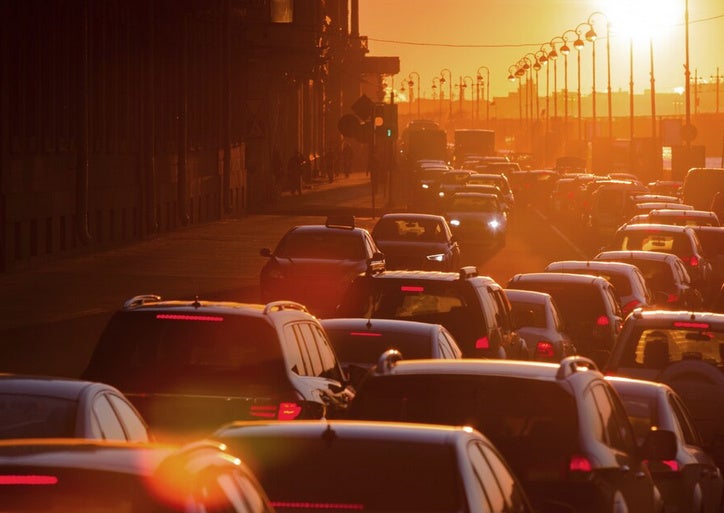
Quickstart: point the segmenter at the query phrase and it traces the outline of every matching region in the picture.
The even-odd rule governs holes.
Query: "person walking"
[[[300,151],[296,151],[290,158],[287,165],[287,175],[292,195],[296,194],[301,195],[302,193],[302,179],[303,167],[305,163],[305,159]]]

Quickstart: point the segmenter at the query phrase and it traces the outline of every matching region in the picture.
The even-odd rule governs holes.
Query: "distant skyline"
[[[517,87],[506,79],[510,69],[528,53],[535,54],[542,48],[550,51],[549,41],[557,37],[557,49],[561,44],[559,36],[566,34],[571,51],[568,57],[568,88],[573,91],[577,86],[577,56],[572,44],[577,26],[582,34],[589,29],[588,18],[599,37],[596,43],[596,92],[605,93],[607,84],[606,51],[606,20],[611,21],[611,86],[613,91],[629,91],[629,36],[623,23],[629,23],[637,33],[633,40],[634,90],[638,94],[650,88],[650,64],[649,37],[643,34],[651,20],[658,22],[651,38],[653,45],[655,87],[658,94],[684,87],[685,39],[684,18],[685,0],[360,0],[360,34],[369,37],[370,56],[399,56],[401,72],[393,78],[396,91],[411,76],[416,82],[419,73],[421,97],[431,98],[433,77],[439,77],[443,69],[449,69],[453,80],[453,94],[456,98],[460,76],[469,86],[480,67],[487,67],[490,73],[491,97],[506,96]],[[700,82],[714,81],[718,65],[721,83],[724,88],[724,28],[724,0],[689,0],[689,56],[692,81],[696,70]],[[588,95],[592,90],[592,44],[587,42],[581,53],[581,90]],[[557,64],[557,84],[559,91],[564,85],[564,57],[560,55]],[[618,14],[623,9],[629,10],[641,6],[642,12]],[[541,84],[545,81],[546,72],[544,67],[539,73]],[[551,66],[549,86],[553,89],[553,70]],[[445,83],[445,95],[450,86]]]

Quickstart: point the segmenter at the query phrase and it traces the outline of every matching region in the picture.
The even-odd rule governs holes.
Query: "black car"
[[[529,359],[528,347],[513,328],[510,304],[501,286],[490,277],[479,275],[477,267],[467,266],[456,272],[414,271],[386,271],[372,275],[361,275],[349,286],[337,311],[337,317],[354,317],[390,319],[398,319],[441,324],[453,334],[465,357],[517,358]]]
[[[399,212],[384,214],[375,224],[371,232],[372,237],[385,258],[385,269],[431,270],[450,271],[458,269],[460,264],[460,246],[453,236],[451,229],[446,220],[443,216],[423,213],[409,213]]]
[[[323,225],[306,225],[296,226],[288,230],[278,243],[274,251],[264,248],[259,251],[261,255],[269,259],[260,272],[261,303],[277,300],[289,300],[301,303],[317,315],[322,317],[332,314],[338,303],[341,294],[354,277],[363,272],[378,272],[385,268],[385,258],[367,230],[355,226],[353,217],[328,218]]]
[[[671,459],[675,454],[675,437],[671,431],[651,431],[646,442],[637,444],[634,432],[618,396],[591,360],[576,356],[564,358],[559,364],[485,359],[393,361],[370,374],[360,387],[347,415],[352,419],[372,421],[390,421],[469,426],[486,434],[510,464],[537,510],[547,503],[558,503],[576,512],[607,513],[622,511],[657,513],[662,512],[659,494],[645,461]]]

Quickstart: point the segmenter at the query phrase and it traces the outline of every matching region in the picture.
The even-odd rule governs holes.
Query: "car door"
[[[622,403],[610,385],[602,380],[597,382],[589,389],[593,397],[601,429],[600,441],[606,446],[602,450],[610,452],[599,456],[601,461],[607,461],[613,464],[597,472],[597,478],[608,480],[613,489],[619,492],[625,501],[629,511],[654,513],[655,495],[655,486],[648,470],[640,458],[635,436]]]

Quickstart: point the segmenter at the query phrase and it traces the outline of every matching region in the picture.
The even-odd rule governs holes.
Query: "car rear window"
[[[518,301],[511,301],[511,314],[513,318],[517,320],[520,325],[528,327],[539,328],[547,328],[546,317],[546,310],[544,304]]]
[[[282,238],[274,252],[275,256],[286,258],[309,258],[335,260],[360,260],[366,257],[363,241],[358,232],[341,229],[321,229],[317,231],[292,231]]]
[[[437,220],[403,219],[391,219],[381,218],[375,226],[372,235],[377,240],[396,240],[412,242],[444,242],[446,239],[445,232],[441,223]]]
[[[337,356],[340,361],[348,363],[376,363],[380,355],[388,349],[398,349],[405,359],[430,358],[432,354],[432,339],[429,333],[417,334],[398,332],[387,333],[373,330],[356,330],[347,328],[337,329],[325,328],[329,336]]]
[[[630,336],[621,358],[620,367],[636,367],[654,369],[661,369],[670,363],[685,360],[699,360],[708,362],[720,368],[724,368],[724,329],[711,327],[708,323],[701,323],[694,321],[683,321],[661,328],[641,328]]]
[[[514,468],[522,469],[533,460],[544,461],[573,453],[578,446],[578,423],[575,399],[557,383],[516,377],[449,374],[423,374],[374,377],[366,380],[360,387],[350,410],[350,418],[365,420],[416,422],[435,424],[466,425],[474,427],[490,438]]]
[[[691,243],[684,233],[669,233],[657,232],[635,231],[625,231],[619,239],[619,245],[617,249],[624,250],[633,250],[656,251],[679,255],[689,255],[692,251]]]
[[[573,321],[588,324],[593,323],[602,315],[608,315],[601,291],[595,284],[589,284],[558,282],[542,282],[521,280],[510,284],[509,287],[548,293],[553,297],[562,316],[569,325]]]
[[[645,260],[632,261],[641,271],[650,289],[654,291],[665,291],[672,290],[675,286],[673,270],[668,263],[664,261]]]
[[[258,478],[277,511],[325,510],[331,512],[357,510],[376,512],[408,511],[413,512],[451,512],[468,511],[468,507],[463,503],[455,453],[449,445],[417,443],[413,441],[351,438],[333,435],[307,439],[288,437],[236,436],[229,441],[235,450],[244,455],[244,460]],[[371,462],[379,462],[373,473],[369,471]]]
[[[75,436],[74,432],[76,411],[76,405],[75,401],[39,395],[2,393],[0,397],[0,439],[71,437]]]
[[[147,311],[143,312],[119,312],[111,320],[101,337],[84,376],[87,379],[111,383],[125,392],[139,391],[143,392],[224,393],[239,394],[239,384],[249,385],[284,382],[284,360],[276,332],[264,318],[236,315],[223,315]]]

